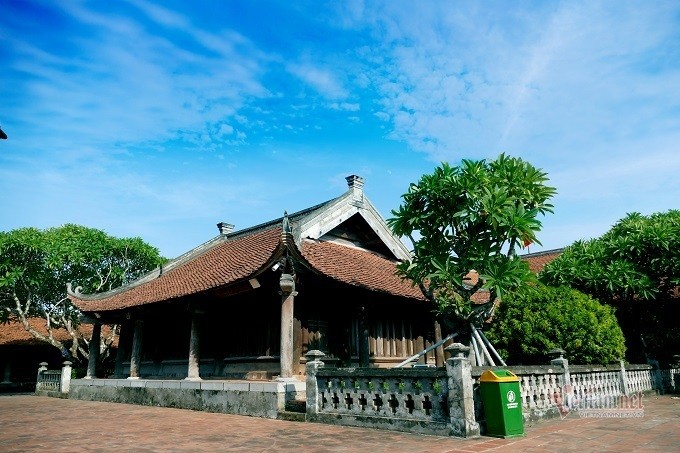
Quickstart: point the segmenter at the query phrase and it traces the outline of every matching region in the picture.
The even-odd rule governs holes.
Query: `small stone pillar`
[[[96,378],[96,367],[99,360],[99,356],[101,339],[101,323],[95,322],[93,325],[93,329],[91,339],[89,343],[88,359],[88,363],[86,375],[83,379],[89,379]]]
[[[202,311],[198,310],[193,310],[192,316],[188,365],[188,371],[186,380],[196,381],[201,380],[200,375],[200,327]]]
[[[132,348],[130,362],[130,374],[128,379],[139,379],[139,374],[140,368],[142,344],[143,328],[143,320],[137,319],[135,322],[133,337]]]
[[[450,435],[460,437],[473,437],[480,435],[480,429],[475,416],[473,389],[473,380],[471,374],[471,364],[467,358],[470,348],[460,343],[455,343],[444,349],[452,355],[446,362],[449,392],[448,396],[450,417]]]
[[[282,296],[281,315],[280,352],[280,379],[289,379],[293,377],[294,369],[294,299],[296,295],[294,276],[290,274],[285,273],[280,276],[280,295]]]
[[[630,392],[629,390],[630,388],[626,371],[625,366],[625,362],[624,360],[620,360],[620,380],[621,390],[622,394],[628,396]]]
[[[63,364],[61,376],[61,383],[60,387],[61,389],[61,393],[69,393],[70,387],[71,378],[72,370],[72,362],[68,361],[64,361]]]
[[[568,360],[564,357],[565,351],[559,348],[556,348],[548,352],[548,354],[551,358],[550,364],[563,367],[563,372],[561,378],[562,380],[561,385],[564,391],[565,385],[571,385],[571,382],[569,368],[569,364]]]
[[[326,355],[318,350],[311,350],[304,355],[307,359],[306,368],[306,409],[307,419],[311,421],[315,417],[319,410],[319,401],[320,395],[317,378],[317,373],[318,369],[324,367],[324,363],[320,359]]]
[[[42,362],[39,364],[39,368],[37,373],[36,384],[36,391],[41,390],[41,387],[42,373],[47,370],[48,363],[46,362]]]

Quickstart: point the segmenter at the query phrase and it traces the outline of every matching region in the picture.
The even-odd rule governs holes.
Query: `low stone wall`
[[[279,411],[283,411],[287,400],[305,397],[305,382],[279,382],[215,381],[211,380],[199,381],[138,379],[79,379],[71,381],[70,398],[95,401],[103,401],[187,409],[271,418],[276,418]]]
[[[309,351],[307,365],[307,421],[429,434],[469,437],[479,435],[479,428],[474,418],[472,384],[469,361],[464,357],[467,347],[455,344],[446,349],[453,354],[444,368],[382,369],[376,368],[355,368],[325,369],[323,362],[318,359],[324,355],[318,351]]]

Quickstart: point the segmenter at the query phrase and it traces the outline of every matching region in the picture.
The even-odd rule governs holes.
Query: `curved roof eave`
[[[251,278],[261,273],[272,262],[279,258],[283,251],[282,232],[281,227],[274,227],[236,238],[223,240],[197,254],[185,259],[166,272],[148,274],[132,284],[104,293],[89,295],[83,295],[69,287],[68,296],[75,305],[85,312],[110,311],[139,306],[175,299]]]

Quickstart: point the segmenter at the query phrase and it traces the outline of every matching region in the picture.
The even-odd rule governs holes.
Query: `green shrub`
[[[566,356],[572,364],[606,364],[625,357],[625,341],[612,308],[604,305],[587,295],[576,290],[565,287],[554,288],[538,284],[525,286],[512,294],[506,295],[497,310],[491,327],[487,333],[488,338],[509,364],[547,364],[547,351],[558,347],[566,350]]]

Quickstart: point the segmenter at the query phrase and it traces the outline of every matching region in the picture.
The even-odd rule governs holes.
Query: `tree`
[[[99,230],[70,224],[60,227],[41,230],[34,228],[22,228],[6,232],[0,232],[0,322],[17,321],[33,336],[54,346],[74,359],[87,358],[89,339],[84,337],[79,328],[79,312],[66,296],[66,285],[71,282],[90,293],[102,292],[122,285],[142,275],[164,262],[157,249],[147,244],[139,238],[114,238]],[[70,347],[55,338],[54,331],[60,328],[66,329],[72,339]],[[47,335],[42,334],[33,324],[36,318],[44,319]],[[102,351],[107,349],[113,338],[102,338]]]
[[[625,343],[623,334],[611,307],[604,305],[587,295],[567,287],[554,288],[539,284],[537,285],[526,285],[506,295],[495,314],[493,322],[487,334],[508,362],[528,364],[544,364],[548,350],[559,348],[566,350],[569,361],[578,364],[607,364],[625,357]]]
[[[388,223],[396,235],[409,238],[413,246],[412,258],[397,266],[400,274],[417,284],[425,297],[432,302],[444,320],[450,323],[466,325],[473,321],[478,325],[490,315],[497,300],[506,292],[532,279],[533,275],[524,261],[516,257],[516,249],[538,241],[536,235],[542,226],[537,215],[553,211],[549,201],[556,192],[554,188],[546,185],[547,178],[545,173],[519,158],[508,157],[502,154],[492,162],[464,160],[455,168],[444,162],[430,175],[425,175],[416,183],[411,184],[400,207],[392,212],[393,216]],[[487,303],[473,307],[472,296],[482,289],[488,290],[490,299]],[[471,280],[470,275],[476,273],[479,277],[477,281]]]
[[[644,216],[638,213],[631,213],[619,221],[600,238],[577,242],[566,248],[558,258],[546,266],[539,276],[541,281],[550,285],[567,285],[591,295],[604,303],[617,307],[616,313],[627,340],[630,361],[644,359],[640,335],[644,336],[657,358],[680,353],[680,328],[677,324],[680,308],[678,289],[680,285],[680,210],[671,211]]]

